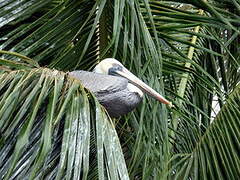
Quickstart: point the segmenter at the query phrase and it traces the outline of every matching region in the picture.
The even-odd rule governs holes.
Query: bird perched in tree
[[[122,115],[126,114],[131,111],[138,106],[138,105],[142,100],[143,96],[143,92],[144,92],[153,97],[159,101],[172,107],[172,103],[167,100],[162,96],[134,75],[123,66],[120,62],[112,58],[108,58],[103,60],[94,68],[93,72],[81,71],[75,71],[69,72],[69,75],[81,81],[82,85],[89,90],[94,93],[98,100],[106,109],[111,117],[118,117]]]

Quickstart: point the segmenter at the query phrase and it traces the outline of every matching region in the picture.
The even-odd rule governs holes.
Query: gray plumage
[[[140,103],[142,99],[138,93],[129,91],[127,87],[129,83],[127,79],[121,77],[109,75],[106,75],[92,72],[82,71],[74,71],[69,73],[69,75],[81,81],[82,85],[89,90],[94,93],[98,100],[106,109],[111,117],[118,117],[122,115],[126,114],[131,111]]]

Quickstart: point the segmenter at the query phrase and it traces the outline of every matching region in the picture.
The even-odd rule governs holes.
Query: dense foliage
[[[157,179],[237,179],[240,175],[240,83],[240,59],[239,48],[240,2],[236,0],[179,0],[167,1],[145,0],[30,0],[5,0],[0,2],[0,179]],[[77,69],[90,70],[101,60],[107,57],[113,57],[119,60],[131,71],[174,103],[174,108],[169,108],[146,96],[140,106],[133,112],[118,119],[110,119],[104,109],[90,92],[82,86],[80,82],[68,76],[67,72]]]

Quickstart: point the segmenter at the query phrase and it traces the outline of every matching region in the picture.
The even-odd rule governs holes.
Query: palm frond
[[[24,1],[7,0],[0,2],[0,73],[0,98],[0,127],[1,131],[0,150],[1,165],[0,170],[1,177],[22,178],[92,179],[103,178],[112,179],[124,177],[132,179],[163,179],[167,176],[178,178],[206,178],[220,177],[234,178],[237,173],[239,160],[236,156],[238,125],[234,116],[226,110],[234,112],[228,103],[232,102],[230,93],[236,94],[240,79],[239,66],[239,3],[235,1],[178,0],[170,1],[142,0],[124,0],[120,1],[102,0],[94,1],[82,0]],[[90,70],[96,62],[107,57],[114,57],[120,61],[135,74],[174,103],[175,108],[169,109],[148,97],[144,98],[142,103],[133,113],[112,121],[103,112],[94,97],[79,84],[62,72],[39,67],[39,65],[66,71],[77,69]],[[225,132],[232,125],[224,122],[220,127],[220,119],[229,119],[233,124],[230,134]],[[215,138],[226,145],[215,144]],[[231,162],[224,161],[232,155]],[[221,140],[221,129],[225,130]],[[230,146],[234,150],[229,150],[224,147]],[[213,151],[206,146],[213,146]],[[121,152],[121,147],[124,155],[125,161]],[[226,171],[234,166],[230,171]]]
[[[123,177],[128,178],[128,175],[120,144],[113,124],[97,101],[92,96],[89,92],[86,92],[78,81],[59,71],[42,68],[37,69],[14,71],[7,73],[0,74],[1,84],[1,88],[0,127],[1,137],[0,141],[1,153],[0,175],[1,179],[27,178],[31,179],[40,178],[60,179],[64,177],[68,179],[74,178],[78,179],[80,178],[87,179],[90,171],[97,171],[95,176],[99,178],[112,177]]]
[[[180,153],[176,155],[172,158],[173,165],[170,173],[177,179],[184,179],[188,178],[199,179],[234,179],[239,176],[240,165],[240,159],[238,153],[240,149],[240,144],[239,140],[240,136],[240,126],[239,122],[240,110],[239,112],[240,106],[240,86],[238,85],[235,89],[229,96],[227,103],[223,106],[218,114],[203,136],[200,138],[198,143],[195,147],[192,152],[188,153]],[[190,146],[186,144],[182,146]]]
[[[55,67],[63,69],[72,69],[81,67],[82,63],[80,58],[82,52],[83,46],[89,35],[90,41],[93,35],[96,36],[96,29],[95,25],[90,34],[89,33],[89,29],[93,24],[95,17],[96,8],[99,4],[93,1],[92,2],[86,1],[78,2],[80,1],[68,1],[64,2],[61,2],[55,7],[44,13],[43,12],[40,17],[30,17],[20,16],[27,21],[31,21],[31,23],[26,22],[20,26],[14,25],[10,25],[8,32],[3,37],[4,41],[1,45],[1,48],[5,50],[17,52],[36,60],[41,65],[49,65],[49,67]],[[92,43],[96,44],[97,38],[89,43],[86,48],[90,46],[92,47],[87,53],[87,57],[83,56],[86,60],[90,58],[95,60],[97,55],[96,51],[97,46],[92,44]],[[84,32],[81,36],[75,34],[80,30]],[[39,13],[37,8],[32,14]],[[67,66],[62,63],[67,61],[69,62]]]

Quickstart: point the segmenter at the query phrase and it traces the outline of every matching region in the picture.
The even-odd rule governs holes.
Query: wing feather
[[[69,75],[81,81],[81,82],[83,86],[91,91],[96,94],[96,93],[100,95],[101,94],[115,92],[120,91],[127,88],[128,80],[124,78],[116,76],[106,75],[92,72],[84,71],[80,71],[75,71],[69,72]]]

